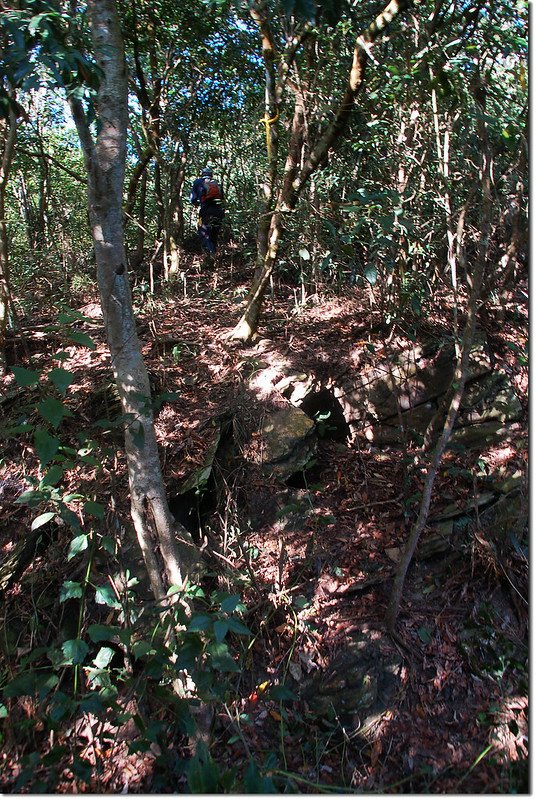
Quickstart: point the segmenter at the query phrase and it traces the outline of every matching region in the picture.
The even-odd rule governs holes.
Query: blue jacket
[[[202,199],[205,186],[206,177],[199,177],[193,183],[190,195],[190,200],[193,205],[197,207],[202,204]],[[222,202],[223,200],[223,191],[220,185],[220,191],[222,195]],[[222,205],[219,202],[218,205]]]

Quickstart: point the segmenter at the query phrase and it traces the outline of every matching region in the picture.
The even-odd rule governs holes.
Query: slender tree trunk
[[[366,66],[371,49],[375,41],[397,15],[407,8],[409,0],[391,0],[384,10],[356,40],[351,68],[346,89],[335,110],[333,120],[312,147],[298,173],[294,169],[290,182],[288,171],[285,176],[277,204],[271,216],[266,253],[263,262],[259,264],[246,303],[245,309],[241,318],[229,337],[236,340],[250,341],[256,334],[265,293],[278,258],[282,214],[293,210],[296,206],[303,188],[311,176],[326,159],[329,152],[343,133],[346,126],[358,94],[362,88]],[[293,147],[292,136],[289,147]],[[296,161],[292,158],[292,169]],[[296,121],[296,109],[295,114],[293,126]]]
[[[295,102],[295,108],[288,153],[284,172],[284,176],[276,208],[271,216],[267,239],[266,251],[262,265],[262,270],[258,268],[246,302],[246,307],[241,319],[232,334],[232,338],[245,341],[251,340],[256,335],[263,300],[274,268],[277,261],[282,230],[283,213],[281,209],[290,210],[299,197],[293,197],[292,186],[299,166],[304,136],[304,108],[301,96],[296,93]]]
[[[250,8],[250,14],[253,20],[257,23],[261,37],[262,49],[265,71],[265,108],[263,121],[265,128],[267,159],[265,174],[262,187],[263,199],[257,230],[257,258],[255,274],[256,279],[261,276],[267,254],[271,223],[271,210],[276,186],[279,138],[278,133],[279,101],[276,78],[276,52],[271,28],[269,24],[267,6],[265,2],[255,3]]]
[[[439,176],[441,185],[440,194],[445,212],[445,216],[447,247],[447,266],[450,272],[453,295],[453,327],[457,358],[460,356],[460,345],[458,331],[458,320],[457,316],[458,306],[458,283],[456,233],[453,220],[450,186],[450,134],[453,124],[449,119],[443,134],[443,142],[441,136],[437,92],[432,88],[431,99],[435,134]],[[430,78],[433,79],[433,73],[430,68]]]
[[[467,378],[470,352],[473,343],[481,292],[485,279],[491,230],[492,202],[492,163],[484,114],[484,106],[477,102],[477,122],[482,148],[481,182],[482,186],[482,197],[480,217],[480,232],[475,267],[471,276],[471,288],[460,356],[453,380],[451,397],[442,432],[434,450],[426,473],[418,517],[411,530],[396,571],[390,600],[385,619],[388,630],[394,633],[407,572],[422,533],[427,523],[432,496],[438,469],[455,424],[463,397]]]
[[[137,217],[134,221],[136,229],[135,238],[136,243],[134,250],[130,252],[130,265],[134,271],[138,271],[143,263],[144,257],[146,230],[146,208],[147,186],[148,178],[147,171],[144,171],[139,182],[139,196]]]
[[[511,204],[511,232],[510,241],[500,262],[503,271],[498,286],[500,301],[500,307],[497,320],[504,321],[506,306],[511,296],[511,288],[515,280],[516,269],[519,263],[519,253],[523,244],[525,226],[523,222],[523,200],[525,188],[523,176],[526,170],[527,157],[527,143],[524,136],[521,141],[521,147],[519,161],[517,168],[518,172]]]
[[[71,106],[83,149],[88,176],[89,211],[95,249],[97,272],[105,328],[115,377],[125,421],[125,442],[131,498],[131,515],[147,568],[153,592],[158,599],[163,599],[171,585],[180,585],[199,558],[188,531],[176,525],[168,508],[161,471],[152,413],[150,386],[137,335],[127,271],[123,235],[122,197],[126,150],[127,104],[127,80],[120,26],[115,0],[88,0],[88,11],[96,60],[103,73],[98,95],[99,134],[94,142],[80,101],[71,98]]]
[[[142,177],[146,178],[147,174],[147,167],[153,156],[153,152],[151,148],[147,147],[138,157],[138,161],[132,173],[129,183],[127,193],[127,197],[124,210],[127,224],[133,214],[136,201],[138,186]]]
[[[5,348],[6,333],[11,296],[9,278],[9,235],[5,217],[7,185],[14,152],[14,148],[17,134],[17,120],[14,111],[10,110],[8,119],[0,119],[0,375],[4,375],[7,368]]]
[[[175,276],[179,273],[180,265],[180,253],[184,235],[184,211],[182,201],[182,193],[185,181],[186,173],[186,167],[189,147],[185,146],[180,155],[178,166],[173,162],[170,171],[169,206],[169,214],[170,218],[169,227],[169,277]],[[178,160],[178,151],[174,160]]]

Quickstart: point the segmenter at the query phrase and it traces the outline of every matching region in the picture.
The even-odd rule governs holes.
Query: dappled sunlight
[[[460,642],[488,596],[497,600],[490,577],[499,566],[489,558],[486,531],[479,540],[457,532],[442,550],[433,525],[428,527],[410,570],[400,618],[400,635],[415,659],[411,661],[384,632],[383,621],[397,560],[405,542],[421,486],[422,471],[407,472],[419,447],[412,441],[406,451],[376,441],[378,397],[371,394],[349,436],[345,425],[335,434],[333,413],[344,405],[334,388],[342,375],[366,379],[377,374],[381,391],[390,386],[389,357],[411,349],[415,342],[401,334],[384,343],[380,314],[368,311],[357,291],[344,301],[334,298],[323,306],[311,304],[292,320],[292,334],[288,336],[286,311],[291,292],[272,301],[261,340],[250,347],[229,346],[223,334],[241,313],[230,291],[215,292],[213,274],[195,276],[197,296],[173,296],[139,310],[138,328],[151,383],[157,437],[167,493],[179,506],[182,486],[202,471],[211,476],[203,494],[186,499],[203,526],[204,547],[230,584],[237,574],[246,575],[240,592],[251,611],[246,623],[255,631],[241,691],[216,719],[223,736],[234,740],[237,718],[250,748],[267,752],[275,739],[284,741],[289,766],[310,779],[319,773],[327,785],[341,770],[341,741],[345,741],[344,771],[347,784],[361,790],[404,781],[456,790],[456,783],[491,743],[504,762],[523,756],[524,714],[516,694],[500,698],[496,685],[475,674],[473,638],[462,652]],[[455,520],[474,511],[475,495],[485,498],[489,483],[515,485],[527,469],[522,427],[514,439],[473,450],[447,452],[439,472],[430,515],[452,512]],[[121,533],[123,565],[141,581],[132,591],[146,601],[147,587],[137,546],[130,528],[128,485],[120,424],[92,431],[92,437],[107,451],[99,463],[66,470],[66,492],[93,480],[95,499],[107,507],[112,494],[114,508],[106,511]],[[109,359],[98,321],[80,327],[96,340],[96,350],[68,345],[63,365],[76,375],[65,400],[73,415],[62,421],[63,436],[79,449],[78,432],[92,419],[119,419],[120,410]],[[101,778],[107,789],[138,791],[157,773],[158,749],[129,753],[136,729],[98,729],[88,714],[77,721],[85,759],[103,769]],[[265,472],[263,430],[276,413],[294,403],[298,408],[312,391],[311,415],[332,414],[316,427],[316,454],[301,472],[287,480]],[[26,487],[25,475],[37,469],[37,457],[30,441],[19,469],[0,467],[6,509],[2,551],[9,557],[28,517],[27,508],[12,504]],[[39,590],[48,590],[47,576],[53,569],[59,579],[80,579],[65,560],[66,532],[58,527],[55,548],[40,550],[21,572]],[[343,702],[332,721],[333,747],[322,752],[316,772],[301,752],[304,726],[319,737],[330,702]],[[424,391],[422,379],[407,380],[399,399],[404,414]],[[14,580],[6,593],[22,620],[31,618],[32,608]],[[58,364],[53,358],[60,346],[39,338],[40,369]],[[287,685],[297,698],[283,706],[268,697],[270,687]],[[221,746],[222,763],[243,757],[240,742]],[[316,690],[315,675],[333,675],[332,694]],[[515,562],[507,575],[523,591],[522,564]],[[365,704],[359,712],[344,706],[344,693]],[[495,702],[501,709],[491,725],[487,710]],[[83,501],[71,499],[68,507],[83,515]],[[350,647],[364,653],[361,659],[345,660]],[[117,736],[113,749],[105,749],[107,731]],[[516,610],[503,611],[514,631]],[[350,681],[344,692],[336,689],[337,679]],[[423,366],[433,368],[435,356],[426,356]],[[514,719],[519,727],[517,736],[508,725]],[[280,738],[283,715],[288,728]],[[16,388],[9,376],[4,387]],[[103,582],[96,569],[94,583]]]

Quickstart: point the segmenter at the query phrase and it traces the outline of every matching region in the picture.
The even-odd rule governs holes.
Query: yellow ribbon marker
[[[266,143],[268,159],[270,160],[272,156],[271,140],[270,133],[270,126],[276,122],[279,117],[279,111],[273,118],[269,118],[267,114],[258,122],[264,123],[266,132]]]

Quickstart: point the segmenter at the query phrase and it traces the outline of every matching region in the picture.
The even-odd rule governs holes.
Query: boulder
[[[507,422],[519,419],[522,413],[521,404],[508,380],[507,376],[500,372],[492,372],[470,383],[466,388],[456,426],[463,426],[491,421]]]
[[[495,442],[507,440],[512,436],[512,430],[508,425],[504,425],[499,421],[491,421],[480,424],[475,424],[457,428],[453,430],[449,441],[448,448],[463,445],[466,449],[483,448]]]
[[[361,632],[352,634],[344,648],[335,655],[327,669],[317,672],[302,684],[300,694],[312,711],[320,717],[332,720],[337,717],[343,725],[359,730],[359,734],[367,739],[374,737],[374,728],[384,712],[388,710],[400,685],[399,673],[403,660],[386,634],[379,631],[365,629]]]
[[[440,347],[432,343],[423,347],[416,346],[400,353],[359,375],[346,374],[336,380],[332,390],[342,407],[347,424],[360,429],[366,421],[373,424],[395,417],[398,413],[397,406],[404,412],[426,403],[435,401],[450,388],[455,368],[454,344],[449,342]],[[474,379],[491,372],[491,364],[485,333],[479,331],[476,335],[471,351],[469,366],[469,378]]]
[[[317,440],[314,421],[298,408],[290,406],[281,408],[267,414],[256,442],[256,446],[250,449],[250,457],[261,466],[263,471],[268,475],[284,480],[293,474],[302,470],[316,452]]]

